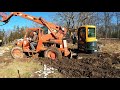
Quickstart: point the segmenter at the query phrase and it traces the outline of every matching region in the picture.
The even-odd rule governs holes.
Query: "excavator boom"
[[[12,16],[19,16],[26,19],[30,20],[37,23],[47,27],[50,31],[53,36],[58,39],[61,39],[65,36],[63,35],[66,35],[67,29],[65,28],[61,28],[63,27],[54,24],[50,22],[48,22],[41,17],[39,18],[29,15],[25,14],[21,12],[11,12],[10,15],[5,14],[4,12],[0,12],[0,16],[3,18],[0,20],[2,22],[8,22]],[[61,36],[59,37],[58,35],[59,35]],[[58,34],[56,33],[60,33]]]

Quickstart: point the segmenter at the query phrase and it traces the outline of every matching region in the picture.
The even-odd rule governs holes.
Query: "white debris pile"
[[[79,57],[76,59],[83,59],[83,57]]]
[[[40,78],[47,78],[48,75],[52,73],[56,73],[54,72],[58,70],[56,69],[45,64],[44,63],[43,70],[38,71],[34,72],[37,73]]]

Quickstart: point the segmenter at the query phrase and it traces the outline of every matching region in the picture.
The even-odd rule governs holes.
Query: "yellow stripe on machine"
[[[87,37],[86,42],[90,42],[97,41],[97,39],[95,38],[88,38]]]

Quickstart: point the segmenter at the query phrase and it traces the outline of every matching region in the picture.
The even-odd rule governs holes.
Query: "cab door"
[[[78,49],[80,49],[85,48],[86,38],[86,27],[80,27],[78,30]]]

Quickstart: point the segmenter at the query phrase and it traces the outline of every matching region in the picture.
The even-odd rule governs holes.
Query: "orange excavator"
[[[51,33],[44,33],[44,29],[42,28],[27,28],[26,32],[24,36],[23,40],[21,40],[17,41],[15,46],[12,48],[11,53],[12,57],[15,58],[22,58],[27,55],[30,56],[34,56],[36,54],[41,54],[41,52],[44,52],[44,57],[47,57],[52,59],[53,60],[59,59],[59,60],[63,57],[61,56],[66,56],[66,57],[70,55],[70,52],[67,47],[67,40],[64,38],[66,34],[67,30],[66,28],[62,27],[52,23],[45,20],[41,17],[38,18],[27,14],[25,14],[21,12],[12,12],[8,15],[3,12],[0,12],[0,16],[2,17],[0,21],[6,23],[8,23],[11,17],[14,16],[19,16],[23,18],[27,19],[42,25],[46,27],[50,32]],[[34,51],[30,49],[30,44],[29,37],[32,36],[32,35],[34,31],[36,31],[38,35],[37,46],[36,44],[35,49]]]

